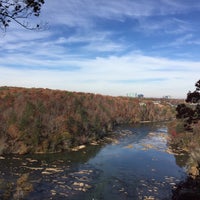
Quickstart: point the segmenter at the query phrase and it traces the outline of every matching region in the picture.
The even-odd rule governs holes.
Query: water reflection
[[[121,127],[116,130],[116,134],[121,133],[125,135],[119,138],[118,141],[106,145],[90,146],[77,152],[69,152],[54,154],[18,156],[9,156],[0,161],[0,197],[2,198],[8,189],[3,188],[4,183],[11,183],[12,187],[9,199],[12,199],[17,190],[17,180],[24,174],[29,174],[25,182],[31,184],[33,189],[24,194],[25,198],[31,200],[35,199],[39,200],[56,199],[119,199],[139,199],[171,199],[172,195],[172,191],[180,181],[184,180],[186,175],[179,160],[184,159],[177,155],[176,159],[169,151],[166,140],[167,134],[167,130],[165,125],[155,123]]]
[[[28,199],[48,199],[55,195],[60,196],[59,193],[64,197],[72,195],[72,189],[76,190],[76,186],[77,180],[79,175],[83,176],[83,180],[85,177],[85,181],[84,185],[80,187],[84,191],[88,190],[91,187],[86,182],[89,182],[90,176],[97,175],[93,171],[91,166],[86,165],[87,161],[93,157],[95,157],[101,148],[101,146],[90,146],[85,149],[78,152],[70,152],[50,154],[27,155],[23,156],[11,156],[2,157],[0,164],[0,199],[24,199],[28,195]],[[34,189],[28,191],[28,186],[34,187]],[[56,185],[57,191],[52,190]],[[23,184],[20,180],[24,180]],[[64,192],[62,191],[67,190]]]
[[[200,182],[199,167],[199,163],[197,157],[194,155],[199,155],[199,149],[192,149],[190,153],[183,153],[175,154],[176,162],[179,166],[184,167],[187,172],[189,175],[185,180],[178,183],[176,188],[173,190],[173,194],[172,199],[175,200],[188,200],[186,199],[199,200],[200,198]]]

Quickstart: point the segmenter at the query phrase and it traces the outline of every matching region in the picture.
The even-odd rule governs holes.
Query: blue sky
[[[39,31],[32,31],[26,30],[12,22],[5,35],[2,31],[0,38],[0,85],[28,87],[36,87],[58,89],[73,91],[90,92],[116,96],[120,95],[124,96],[128,93],[141,93],[148,97],[161,97],[165,95],[170,95],[176,98],[185,98],[188,91],[195,89],[194,85],[200,78],[200,0],[194,0],[77,0],[57,0],[59,1],[46,0],[39,18],[30,20],[31,25],[36,21],[42,24],[49,24],[43,26],[43,30]]]

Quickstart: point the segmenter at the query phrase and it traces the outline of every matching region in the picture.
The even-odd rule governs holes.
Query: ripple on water
[[[29,200],[66,199],[86,200],[87,199],[113,199],[117,200],[126,199],[144,200],[145,199],[170,199],[172,193],[172,189],[176,188],[177,183],[185,178],[184,170],[176,164],[176,159],[172,153],[168,148],[167,143],[167,129],[162,125],[153,126],[145,124],[137,127],[124,127],[119,131],[125,135],[119,138],[116,142],[104,145],[92,145],[78,151],[68,153],[46,155],[30,156],[16,156],[0,157],[0,199],[9,187],[3,189],[2,180],[4,183],[11,183],[12,191],[16,191],[16,182],[24,173],[28,173],[29,176],[27,181],[33,185],[33,190],[28,197]]]

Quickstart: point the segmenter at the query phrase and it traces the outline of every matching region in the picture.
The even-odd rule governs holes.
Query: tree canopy
[[[0,27],[2,30],[6,30],[7,27],[9,27],[10,23],[13,21],[20,25],[21,26],[27,29],[34,29],[39,28],[40,25],[38,24],[33,27],[30,26],[26,20],[28,18],[32,16],[36,16],[37,17],[40,15],[41,7],[44,3],[44,0],[0,0]]]
[[[191,126],[193,123],[197,123],[200,119],[200,80],[195,84],[196,88],[194,92],[188,92],[187,97],[185,101],[188,103],[190,103],[189,105],[183,104],[179,104],[176,109],[177,113],[176,117],[178,118],[176,119],[183,119],[184,121],[184,125],[186,130],[190,130],[191,132],[192,128]]]
[[[196,86],[196,90],[193,92],[189,92],[187,95],[187,97],[186,102],[197,103],[200,101],[200,80],[194,85]]]

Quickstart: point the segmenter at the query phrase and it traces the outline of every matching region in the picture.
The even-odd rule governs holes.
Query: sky
[[[71,91],[95,93],[114,96],[125,96],[128,94],[144,94],[145,97],[162,97],[168,95],[174,98],[185,98],[189,90],[194,91],[196,82],[200,79],[200,0],[80,0],[45,0],[40,16],[37,18],[27,20],[30,25],[40,22],[42,29],[38,31],[33,31],[27,30],[13,22],[11,23],[6,32],[0,32],[0,86],[10,86],[58,89]]]

